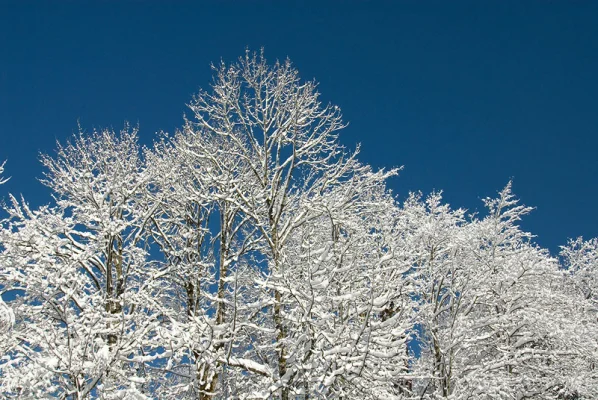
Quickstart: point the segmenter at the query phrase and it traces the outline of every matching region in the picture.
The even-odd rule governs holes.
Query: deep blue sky
[[[387,1],[272,2],[258,1],[185,2],[173,1],[80,1],[0,2],[0,159],[8,159],[7,174],[13,178],[0,192],[22,193],[35,205],[50,201],[47,192],[36,180],[42,173],[38,152],[53,152],[56,140],[65,141],[76,129],[78,119],[86,129],[110,126],[119,129],[125,120],[140,124],[142,141],[149,144],[158,130],[172,131],[181,124],[185,105],[200,86],[207,87],[211,79],[210,62],[232,61],[246,50],[264,48],[268,59],[290,57],[304,78],[318,80],[324,99],[339,105],[350,124],[340,138],[349,147],[362,142],[362,160],[380,167],[405,165],[402,177],[393,180],[390,187],[403,199],[409,191],[442,189],[451,205],[481,210],[481,198],[493,195],[513,177],[515,191],[525,204],[538,207],[523,225],[538,236],[537,241],[553,251],[569,237],[598,235],[598,160],[598,1]]]

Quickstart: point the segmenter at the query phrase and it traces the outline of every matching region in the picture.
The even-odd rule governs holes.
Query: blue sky
[[[247,49],[264,49],[267,59],[290,58],[305,79],[317,79],[324,99],[340,106],[350,126],[341,134],[342,143],[351,148],[362,142],[362,160],[378,167],[406,166],[400,177],[389,182],[394,192],[404,199],[409,191],[442,189],[452,206],[482,210],[481,198],[495,195],[512,177],[516,194],[528,205],[538,207],[522,224],[536,235],[538,243],[554,251],[570,237],[581,235],[588,238],[598,235],[598,160],[598,1],[364,1],[272,2],[254,0],[241,2],[125,1],[0,1],[0,159],[8,159],[6,174],[13,177],[1,190],[0,198],[9,193],[22,193],[34,205],[50,202],[46,189],[36,180],[44,171],[38,161],[39,152],[53,152],[56,140],[65,141],[77,128],[77,119],[88,131],[95,127],[122,127],[125,120],[140,124],[142,142],[150,144],[157,130],[171,131],[181,125],[185,106],[199,87],[207,87],[211,80],[210,62],[232,61]]]

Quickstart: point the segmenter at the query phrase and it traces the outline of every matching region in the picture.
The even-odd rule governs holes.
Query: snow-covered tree
[[[53,397],[81,399],[93,394],[105,398],[124,398],[137,391],[135,385],[143,379],[137,377],[139,371],[126,358],[144,351],[142,338],[153,330],[155,317],[152,310],[152,295],[145,290],[148,272],[147,252],[142,245],[140,233],[148,218],[141,195],[145,188],[145,180],[136,142],[136,132],[125,129],[119,134],[109,131],[95,132],[89,136],[82,133],[66,146],[59,146],[56,158],[45,156],[41,159],[48,170],[43,182],[54,191],[56,206],[45,206],[35,211],[13,198],[12,204],[7,210],[11,215],[0,235],[3,249],[1,282],[4,292],[11,291],[16,295],[13,308],[17,317],[13,333],[14,346],[0,364],[3,394],[7,397],[32,398]]]
[[[393,266],[391,215],[396,206],[383,181],[397,171],[373,172],[340,146],[336,132],[343,127],[338,107],[321,105],[314,82],[302,82],[289,62],[269,66],[263,56],[249,53],[236,64],[219,66],[211,92],[201,92],[190,105],[193,116],[179,133],[158,143],[149,159],[156,170],[155,195],[161,204],[153,220],[152,234],[165,256],[165,276],[177,285],[180,298],[176,303],[187,312],[177,312],[177,329],[172,329],[180,346],[169,363],[179,368],[186,363],[188,369],[179,386],[163,386],[170,393],[196,393],[198,397],[291,398],[310,395],[329,397],[371,392],[363,376],[370,373],[367,364],[377,365],[379,373],[370,377],[382,380],[380,393],[396,388],[395,376],[405,373],[406,344],[410,320],[401,273]],[[385,309],[387,314],[383,325],[379,317]]]
[[[431,266],[431,279],[425,273],[423,282],[432,282],[432,313],[427,315],[424,305],[418,313],[422,326],[422,342],[425,354],[418,362],[418,367],[432,371],[427,378],[418,382],[423,398],[446,398],[457,399],[480,398],[531,398],[554,399],[595,397],[595,378],[591,378],[591,366],[595,359],[595,346],[589,338],[596,332],[596,325],[580,323],[584,312],[583,299],[569,291],[557,260],[531,242],[532,235],[521,230],[517,222],[532,209],[517,204],[509,184],[496,199],[487,199],[488,216],[459,225],[451,223],[453,238],[446,241],[444,263],[448,268],[439,262]],[[435,235],[428,234],[428,243],[434,243]],[[419,290],[416,295],[426,299],[424,290]],[[430,299],[423,304],[429,307]]]
[[[339,143],[338,133],[345,127],[339,108],[322,103],[315,82],[303,81],[289,61],[268,64],[262,54],[247,53],[235,63],[217,65],[212,86],[192,99],[182,128],[172,134],[161,134],[151,147],[140,149],[136,130],[80,132],[52,156],[41,157],[46,171],[42,182],[52,190],[54,202],[33,210],[25,200],[10,197],[0,229],[0,388],[2,398],[123,399],[410,399],[598,399],[597,240],[575,239],[563,248],[559,260],[537,245],[518,223],[532,209],[520,205],[508,186],[494,199],[486,199],[486,214],[473,215],[444,203],[440,193],[410,195],[402,204],[386,187],[387,179],[399,173],[397,169],[375,171]]]
[[[421,349],[423,355],[414,366],[415,375],[424,379],[415,379],[415,394],[436,393],[446,397],[452,391],[454,359],[460,343],[455,331],[457,318],[463,312],[462,301],[468,294],[469,277],[462,261],[464,241],[462,226],[464,222],[464,210],[451,210],[449,206],[442,203],[441,193],[434,193],[423,201],[420,194],[412,194],[405,203],[402,210],[402,217],[405,233],[404,259],[411,265],[410,277],[414,280],[412,296],[416,299],[417,307],[416,313],[418,345]]]
[[[566,269],[566,289],[569,302],[575,304],[575,314],[567,316],[572,327],[577,334],[577,338],[585,350],[584,354],[577,359],[578,363],[576,371],[577,375],[571,378],[581,398],[587,398],[598,397],[598,334],[598,275],[598,238],[585,241],[580,237],[569,241],[566,246],[562,246],[560,255],[563,260],[563,264]]]
[[[574,240],[570,240],[567,246],[562,246],[561,257],[563,258],[565,267],[569,273],[580,293],[596,307],[598,307],[598,238],[585,241],[580,237]]]
[[[2,293],[5,291],[1,290],[0,293],[0,341],[3,345],[0,345],[0,353],[5,354],[10,347],[11,337],[11,332],[15,322],[15,318],[14,313],[11,307],[6,304],[2,298]],[[6,183],[7,179],[2,177],[4,170],[5,161],[0,166],[0,185]]]

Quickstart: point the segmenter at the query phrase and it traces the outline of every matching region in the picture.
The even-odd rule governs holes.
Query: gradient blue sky
[[[38,160],[39,152],[53,152],[56,140],[65,141],[81,121],[82,127],[122,127],[125,120],[140,124],[142,142],[150,144],[157,130],[172,131],[181,124],[186,104],[200,86],[207,87],[211,79],[210,62],[232,61],[246,50],[264,48],[267,59],[290,57],[304,78],[318,80],[324,99],[340,106],[349,125],[340,138],[350,148],[362,142],[362,160],[378,167],[405,166],[403,173],[389,184],[403,200],[409,191],[442,189],[451,205],[481,211],[481,197],[492,196],[512,178],[515,192],[525,204],[538,207],[522,224],[538,236],[536,241],[554,251],[570,237],[581,235],[588,238],[598,235],[598,160],[598,2],[594,1],[339,1],[300,2],[248,1],[193,2],[173,1],[0,1],[0,159],[8,159],[7,174],[13,179],[0,190],[0,198],[9,192],[22,193],[34,206],[50,201],[47,191],[36,180],[43,172]]]

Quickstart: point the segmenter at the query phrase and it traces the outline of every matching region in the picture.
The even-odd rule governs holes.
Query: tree
[[[5,398],[120,399],[174,398],[203,399],[485,399],[588,399],[597,397],[597,242],[578,239],[563,247],[560,261],[534,243],[532,235],[522,230],[518,221],[532,209],[519,205],[509,185],[494,199],[486,199],[487,213],[481,217],[445,204],[440,193],[410,195],[401,205],[385,184],[399,169],[376,171],[358,160],[359,150],[347,151],[337,137],[345,125],[337,106],[322,104],[315,82],[303,82],[289,60],[269,65],[262,54],[247,53],[235,63],[216,66],[212,87],[193,98],[182,128],[171,134],[162,133],[151,147],[139,148],[137,129],[81,131],[53,155],[41,157],[46,171],[43,181],[53,192],[53,203],[34,209],[11,195],[0,230],[0,323],[0,391]]]
[[[463,313],[463,299],[467,298],[469,290],[469,279],[468,272],[462,262],[463,250],[466,240],[463,234],[464,210],[451,210],[449,206],[442,203],[441,193],[434,193],[423,201],[420,194],[412,194],[405,203],[402,211],[406,233],[405,258],[411,266],[410,275],[414,282],[412,296],[416,299],[417,309],[416,319],[418,326],[418,346],[421,347],[422,356],[415,365],[415,374],[426,378],[416,381],[415,393],[422,396],[429,392],[445,397],[452,393],[455,379],[455,358],[458,353],[461,338],[456,334],[458,317]]]
[[[575,387],[581,398],[589,398],[598,396],[598,374],[597,370],[598,350],[598,341],[596,335],[598,328],[598,238],[585,241],[580,237],[569,241],[566,246],[562,246],[560,254],[566,271],[566,291],[569,299],[575,299],[575,312],[574,317],[568,317],[576,322],[571,324],[571,328],[575,330],[579,343],[584,351],[577,360],[576,375],[569,377],[571,387]]]
[[[65,147],[59,146],[56,159],[45,155],[42,160],[48,171],[43,182],[55,192],[56,207],[45,206],[36,211],[13,198],[11,207],[7,209],[11,217],[0,234],[3,248],[1,284],[5,291],[16,292],[15,308],[17,321],[13,335],[14,344],[1,366],[2,386],[5,397],[27,398],[54,397],[81,399],[94,393],[106,398],[120,398],[135,394],[136,371],[128,362],[126,358],[143,350],[142,337],[153,329],[152,297],[145,287],[147,259],[139,234],[145,223],[144,203],[138,201],[145,185],[136,143],[136,131],[124,130],[118,135],[110,131],[95,132],[89,136],[81,134]]]
[[[11,341],[12,337],[11,332],[15,322],[15,317],[12,308],[7,305],[3,300],[0,291],[0,341],[3,345],[0,345],[0,352],[3,354],[7,353],[11,346]],[[7,179],[3,178],[2,176],[4,169],[5,162],[0,165],[0,185],[6,183]]]
[[[202,398],[216,393],[244,397],[332,396],[334,392],[345,396],[368,387],[360,381],[365,371],[366,358],[392,358],[397,346],[405,348],[409,306],[405,306],[398,317],[384,323],[387,328],[394,324],[399,330],[391,334],[371,325],[393,301],[399,308],[402,276],[392,268],[389,231],[382,223],[396,205],[384,187],[384,180],[397,172],[375,172],[357,162],[355,154],[346,154],[335,135],[343,126],[337,106],[321,106],[314,82],[302,83],[289,61],[269,67],[262,55],[248,54],[235,65],[220,65],[211,93],[201,91],[190,105],[194,117],[171,139],[157,143],[152,164],[162,171],[179,171],[177,179],[169,172],[153,174],[164,178],[154,183],[162,205],[156,216],[153,234],[165,255],[169,269],[181,290],[188,314],[201,316],[201,321],[179,321],[188,332],[190,324],[210,339],[197,348],[197,343],[187,343],[172,365],[181,365],[183,359],[193,364],[194,371],[183,391],[191,390]],[[374,334],[383,336],[392,350],[368,350]],[[402,359],[391,370],[395,374],[405,371]],[[186,240],[172,240],[183,232]],[[392,280],[381,281],[383,276],[392,276]],[[332,290],[338,300],[330,300]],[[374,298],[380,303],[372,308]],[[384,268],[375,273],[374,266]]]
[[[587,335],[597,327],[577,324],[583,308],[580,298],[572,294],[557,262],[541,249],[531,243],[531,234],[522,231],[517,222],[532,209],[517,204],[509,184],[496,199],[487,199],[488,216],[464,224],[448,223],[453,230],[452,239],[446,240],[444,247],[433,246],[434,256],[424,257],[431,264],[419,280],[432,283],[431,297],[424,294],[431,291],[418,289],[418,294],[432,312],[428,313],[423,305],[418,313],[423,328],[422,342],[426,351],[418,364],[431,371],[430,377],[421,382],[421,395],[425,398],[531,398],[554,399],[594,397],[595,377],[591,377],[587,372],[596,354]],[[428,233],[425,242],[433,245],[442,230],[436,227]],[[442,222],[447,217],[435,217]]]

